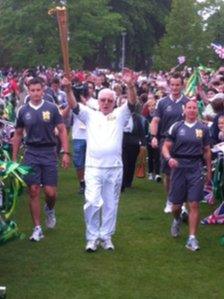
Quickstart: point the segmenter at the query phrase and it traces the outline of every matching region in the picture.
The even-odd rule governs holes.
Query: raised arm
[[[78,104],[73,92],[72,87],[71,81],[65,77],[64,77],[61,82],[62,86],[64,86],[64,89],[67,95],[68,103],[70,108],[73,109],[77,107],[78,105]]]
[[[135,105],[137,100],[137,95],[135,85],[135,79],[134,72],[131,70],[127,68],[124,68],[122,75],[122,79],[125,84],[126,84],[127,88],[128,101],[131,105]]]

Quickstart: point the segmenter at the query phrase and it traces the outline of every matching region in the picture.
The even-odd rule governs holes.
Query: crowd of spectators
[[[162,98],[169,94],[170,90],[169,85],[169,79],[174,69],[169,72],[160,71],[147,73],[143,71],[139,72],[135,72],[138,103],[132,118],[124,131],[123,156],[126,178],[123,182],[123,189],[131,186],[133,178],[135,165],[139,152],[142,146],[146,146],[148,155],[148,176],[149,180],[161,181],[160,173],[159,158],[160,154],[158,149],[153,149],[150,144],[150,125],[157,102]],[[12,121],[18,108],[29,100],[27,85],[30,79],[37,76],[41,78],[45,84],[44,93],[44,99],[54,103],[59,107],[63,114],[67,129],[72,131],[72,139],[85,140],[85,132],[73,117],[66,111],[67,103],[66,95],[61,84],[61,80],[63,77],[63,71],[60,67],[52,68],[47,68],[43,66],[39,66],[34,68],[17,71],[12,68],[0,69],[0,99],[1,117]],[[193,94],[190,95],[198,104],[201,119],[208,124],[214,143],[223,141],[224,131],[222,123],[223,119],[218,117],[224,113],[224,66],[221,66],[216,70],[206,67],[199,68],[200,75],[200,79]],[[99,69],[97,68],[93,71],[71,71],[71,75],[73,84],[73,90],[77,100],[89,106],[94,109],[97,109],[97,100],[99,91],[104,88],[111,88],[116,94],[116,105],[119,107],[127,100],[126,87],[122,79],[122,73],[113,71],[108,69]],[[83,167],[76,158],[74,162],[80,182],[80,192],[83,192],[84,187],[83,182]],[[184,80],[184,87],[187,86],[189,78],[193,73],[193,69],[186,66],[180,72]],[[80,150],[85,150],[85,143]],[[11,104],[11,110],[7,108]],[[75,153],[79,157],[79,153]]]

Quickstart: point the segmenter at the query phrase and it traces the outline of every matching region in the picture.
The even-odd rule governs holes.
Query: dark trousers
[[[148,157],[148,173],[160,174],[160,153],[159,148],[153,149],[150,144],[147,145]]]
[[[139,145],[124,145],[123,148],[122,156],[123,164],[123,177],[122,188],[129,187],[131,187],[135,171],[135,167],[137,159],[139,153],[140,147]]]

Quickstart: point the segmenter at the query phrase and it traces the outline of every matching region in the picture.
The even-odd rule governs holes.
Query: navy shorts
[[[85,165],[86,146],[86,140],[82,139],[74,139],[73,142],[73,162],[74,166],[77,170],[82,169],[84,169]]]
[[[33,185],[53,186],[57,186],[58,177],[57,170],[57,155],[56,150],[52,151],[45,151],[41,149],[37,149],[36,151],[26,151],[24,157],[24,163],[27,165],[32,167],[33,171],[34,172],[24,177],[24,179],[28,186]]]
[[[191,202],[198,202],[202,200],[203,198],[204,181],[203,174],[203,170],[202,166],[195,166],[197,167],[183,168],[176,168],[171,170],[171,179],[169,197],[170,202],[174,204],[182,204],[186,201]]]

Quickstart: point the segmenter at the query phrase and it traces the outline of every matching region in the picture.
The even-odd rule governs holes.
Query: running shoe
[[[37,227],[35,227],[32,234],[29,239],[30,239],[30,241],[37,242],[41,241],[40,240],[44,238],[44,236],[41,228]]]
[[[171,236],[175,238],[179,236],[180,236],[180,232],[181,226],[182,221],[180,217],[179,219],[174,219],[172,223],[170,233],[171,231]]]
[[[96,251],[98,247],[99,243],[99,241],[97,240],[91,240],[87,241],[85,249],[87,252],[91,253]]]
[[[46,203],[44,210],[45,210],[46,219],[45,222],[47,228],[53,229],[55,227],[56,223],[55,209],[49,209]]]
[[[192,251],[196,251],[200,249],[198,240],[195,238],[189,238],[185,246],[186,248]]]
[[[112,239],[107,239],[102,241],[101,242],[101,247],[106,250],[111,250],[112,252],[115,248],[111,240]]]

